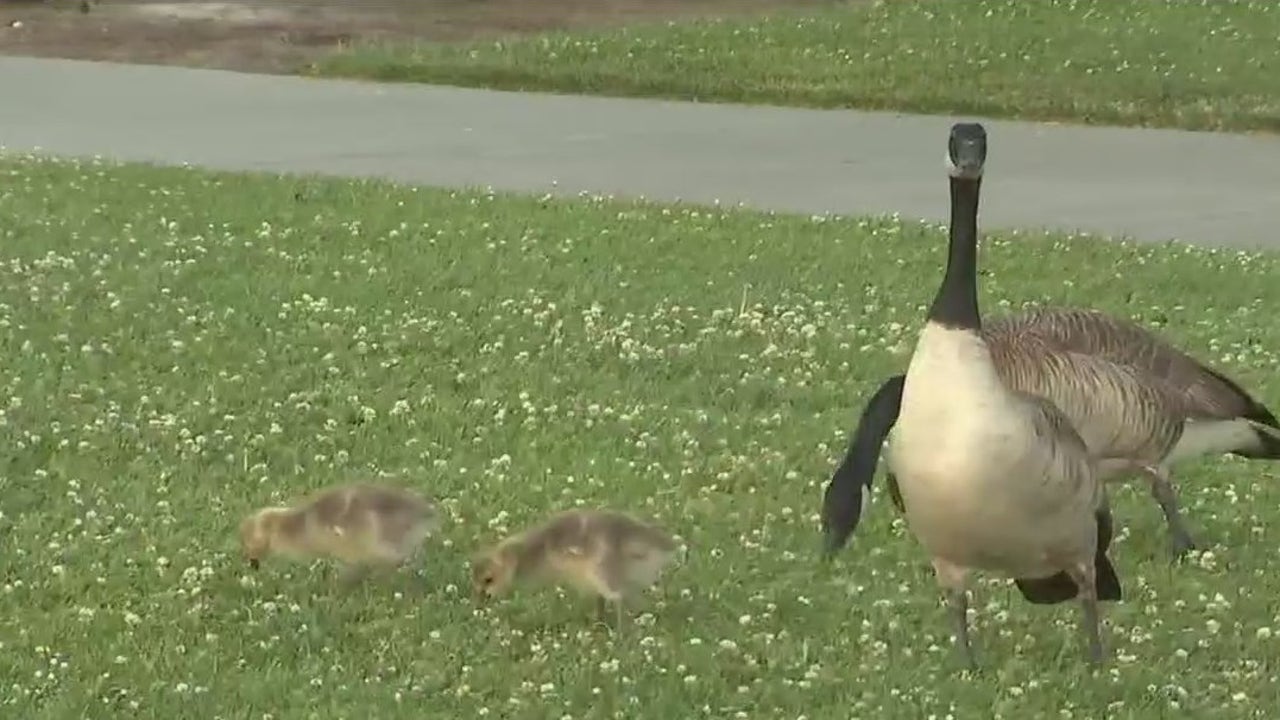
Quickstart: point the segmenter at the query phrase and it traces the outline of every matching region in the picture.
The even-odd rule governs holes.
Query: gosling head
[[[948,145],[947,167],[950,176],[957,179],[976,180],[982,178],[987,152],[987,132],[981,123],[957,123],[951,127]]]
[[[477,601],[500,597],[509,591],[514,582],[516,566],[515,558],[508,552],[501,548],[496,548],[476,556],[472,562],[471,571],[473,595]]]
[[[259,569],[262,559],[271,553],[272,541],[280,508],[265,508],[255,512],[244,519],[241,523],[239,529],[239,537],[242,552],[252,570]]]

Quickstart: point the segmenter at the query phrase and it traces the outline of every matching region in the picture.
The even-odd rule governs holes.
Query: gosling
[[[425,539],[440,527],[439,511],[433,502],[412,490],[390,486],[361,483],[328,488],[291,507],[270,507],[259,509],[242,521],[239,531],[242,550],[251,568],[257,571],[262,560],[272,556],[298,561],[320,558],[334,560],[343,567],[338,580],[347,587],[364,578],[375,568],[394,570],[415,554]]]
[[[614,606],[616,627],[621,628],[624,603],[655,584],[677,549],[676,543],[665,531],[620,512],[602,509],[574,509],[557,513],[541,524],[509,537],[477,555],[471,564],[473,592],[478,602],[504,595],[519,581],[547,582],[565,585],[588,596],[595,595],[597,619],[605,622],[609,602]]]

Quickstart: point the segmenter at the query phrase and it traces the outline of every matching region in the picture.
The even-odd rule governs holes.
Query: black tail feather
[[[1095,585],[1098,599],[1104,601],[1118,601],[1122,599],[1122,590],[1117,573],[1107,554],[1113,535],[1113,521],[1109,509],[1104,506],[1095,513],[1097,529],[1097,548],[1095,556]],[[1075,599],[1078,595],[1078,586],[1066,572],[1060,572],[1049,577],[1029,579],[1023,578],[1015,579],[1015,584],[1028,602],[1035,604],[1057,604]]]
[[[1241,417],[1274,428],[1280,429],[1280,422],[1268,408],[1254,398],[1235,381],[1218,371],[1200,363],[1200,369],[1213,377],[1226,386],[1240,397],[1248,406],[1248,410]]]
[[[1280,431],[1280,422],[1271,411],[1231,378],[1208,366],[1197,362],[1197,366],[1201,371],[1215,379],[1236,395],[1245,407],[1238,417],[1266,427]],[[1230,454],[1250,459],[1280,459],[1280,437],[1270,434],[1259,428],[1255,428],[1255,433],[1260,444],[1260,448],[1235,450]]]
[[[864,489],[869,490],[874,478],[884,440],[895,423],[899,414],[905,375],[896,375],[883,382],[865,407],[845,456],[826,488],[823,501],[822,522],[824,533],[824,558],[829,559],[845,544],[856,528],[861,516]]]
[[[1250,459],[1280,459],[1280,428],[1273,432],[1267,432],[1275,427],[1255,418],[1249,418],[1254,424],[1253,431],[1260,445],[1255,448],[1235,450],[1231,454]]]

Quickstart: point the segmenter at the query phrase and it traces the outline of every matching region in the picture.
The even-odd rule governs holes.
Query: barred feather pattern
[[[1013,336],[1006,334],[987,338],[995,368],[1009,389],[1045,398],[1056,406],[1075,428],[1093,456],[1101,458],[1119,458],[1140,463],[1157,463],[1173,449],[1183,430],[1181,404],[1176,395],[1160,378],[1141,375],[1130,368],[1097,356],[1060,350],[1036,335]]]
[[[1146,377],[1158,379],[1157,389],[1164,393],[1165,409],[1190,419],[1221,419],[1246,418],[1274,427],[1280,425],[1270,411],[1232,380],[1202,363],[1143,326],[1093,309],[1043,307],[996,319],[986,324],[982,332],[990,342],[1015,344],[1033,336],[1061,351],[1092,355],[1130,369]]]

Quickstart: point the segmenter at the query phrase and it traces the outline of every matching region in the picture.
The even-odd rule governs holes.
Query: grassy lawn
[[[1075,607],[1029,607],[1000,580],[977,587],[975,644],[984,673],[972,679],[956,674],[945,615],[923,557],[883,497],[835,566],[818,566],[820,494],[865,395],[884,374],[903,365],[942,264],[942,230],[888,220],[827,220],[597,200],[561,201],[398,188],[391,185],[50,162],[10,156],[0,160],[0,387],[0,559],[0,716],[16,718],[666,718],[1060,718],[1266,718],[1279,701],[1277,468],[1228,459],[1185,468],[1179,476],[1191,527],[1212,550],[1171,569],[1162,517],[1141,486],[1116,488],[1117,560],[1128,598],[1107,611],[1111,666],[1094,676],[1083,670]],[[987,309],[1030,301],[1089,303],[1156,324],[1193,351],[1218,363],[1278,405],[1280,266],[1274,257],[1036,236],[991,238],[982,251]],[[551,591],[528,592],[479,610],[467,598],[467,555],[499,534],[576,503],[611,505],[655,519],[687,541],[690,553],[648,601],[630,634],[616,637],[589,622],[589,602]],[[449,520],[415,569],[343,594],[323,566],[270,564],[254,575],[235,552],[235,522],[252,508],[376,473],[392,473],[440,498]]]
[[[322,61],[310,71],[326,75],[514,89],[829,107],[841,107],[1224,130],[1280,130],[1280,6],[1268,0],[1225,0],[1209,2],[1170,0],[896,0],[840,4],[824,10],[776,15],[767,19],[736,19],[650,26],[472,44],[360,45]]]

